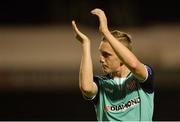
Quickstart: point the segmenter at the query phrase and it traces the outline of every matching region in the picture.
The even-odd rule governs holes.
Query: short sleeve
[[[98,76],[94,76],[93,78],[93,82],[97,85],[98,89],[98,93],[94,96],[90,98],[84,95],[83,94],[84,99],[88,100],[92,100],[94,104],[97,104],[99,93],[99,77]]]
[[[154,74],[152,68],[150,66],[146,65],[145,66],[145,67],[148,73],[148,77],[146,79],[143,83],[140,83],[141,88],[146,92],[149,93],[153,93],[154,91],[154,86],[153,82],[154,78]]]
[[[99,77],[98,76],[94,76],[93,79],[96,84],[98,88],[98,91],[96,95],[93,100],[93,103],[96,105],[98,101],[99,95],[100,86],[99,81]]]

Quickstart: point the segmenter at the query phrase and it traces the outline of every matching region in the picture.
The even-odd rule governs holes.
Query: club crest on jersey
[[[134,80],[129,80],[131,81],[127,81],[126,85],[127,89],[131,90],[132,91],[136,89],[136,81]]]

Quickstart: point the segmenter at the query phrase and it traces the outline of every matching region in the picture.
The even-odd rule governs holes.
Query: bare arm
[[[79,86],[83,94],[87,97],[91,98],[97,94],[97,90],[98,90],[96,85],[93,81],[93,69],[91,56],[90,47],[90,41],[88,37],[81,32],[80,32],[75,23],[75,21],[72,21],[72,26],[76,36],[76,39],[80,41],[82,45],[82,57],[80,66],[79,81]]]
[[[127,48],[113,36],[110,32],[108,28],[107,21],[107,19],[104,12],[100,9],[95,9],[91,11],[91,13],[97,16],[98,16],[100,24],[99,29],[99,30],[104,36],[108,41],[117,55],[129,69],[134,75],[137,79],[141,80],[145,80],[147,76],[148,75],[146,70],[144,66],[145,65],[141,63],[131,51]]]

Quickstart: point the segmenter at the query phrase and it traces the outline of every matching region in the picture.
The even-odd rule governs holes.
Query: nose
[[[105,63],[105,60],[103,56],[100,56],[100,63],[103,63],[101,64]]]

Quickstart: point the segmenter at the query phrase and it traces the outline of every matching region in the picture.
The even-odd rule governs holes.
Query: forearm
[[[72,26],[74,31],[76,35],[76,39],[81,43],[83,49],[81,62],[80,66],[79,79],[79,86],[81,90],[84,95],[90,98],[90,97],[94,96],[97,92],[97,87],[95,83],[93,81],[93,69],[91,56],[90,45],[90,41],[88,37],[80,31],[79,30],[76,25],[75,21],[72,21]]]
[[[93,70],[92,61],[90,47],[90,43],[86,43],[81,45],[84,47],[82,47],[83,49],[81,63],[80,67],[79,80],[79,85],[81,90],[85,96],[90,97],[94,96],[96,94],[96,90],[95,85],[93,81]]]
[[[144,64],[141,63],[131,51],[118,40],[108,31],[110,30],[106,30],[102,31],[102,32],[106,39],[108,41],[115,52],[116,54],[119,58],[131,71],[138,79],[143,80],[146,78],[147,74],[144,67]]]
[[[146,78],[147,74],[145,70],[144,65],[137,59],[133,53],[120,42],[111,34],[108,28],[107,21],[107,19],[104,13],[105,12],[100,9],[95,9],[91,11],[91,13],[98,16],[99,18],[100,25],[99,27],[99,31],[103,34],[106,39],[110,44],[113,49],[119,58],[131,71],[135,76],[137,78],[141,80]]]
[[[106,31],[103,32],[103,34],[107,40],[110,44],[113,49],[118,57],[119,57],[122,62],[123,60],[123,62],[128,68],[133,69],[131,68],[135,67],[136,63],[137,63],[139,62],[135,55],[126,47],[113,36],[110,32],[106,30]]]

